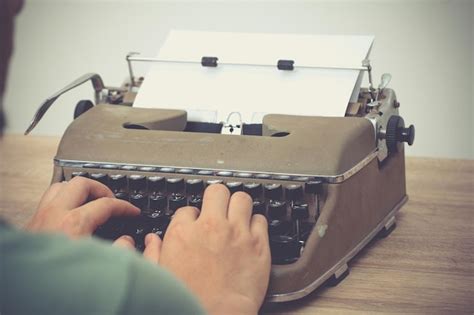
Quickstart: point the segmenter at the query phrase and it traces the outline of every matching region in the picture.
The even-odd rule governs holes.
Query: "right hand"
[[[264,216],[256,214],[252,216],[252,200],[246,193],[238,192],[230,196],[229,190],[224,185],[211,185],[205,191],[201,213],[194,207],[184,207],[177,211],[166,232],[159,254],[159,263],[179,278],[194,292],[208,312],[212,314],[257,314],[265,296],[268,285],[271,262],[267,226],[267,222]]]

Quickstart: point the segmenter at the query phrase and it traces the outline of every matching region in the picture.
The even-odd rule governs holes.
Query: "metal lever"
[[[80,77],[68,85],[45,100],[40,106],[34,116],[30,124],[24,134],[26,135],[30,133],[35,127],[42,118],[46,112],[51,106],[61,95],[78,86],[90,80],[91,80],[95,93],[95,99],[96,105],[100,100],[100,95],[101,91],[105,88],[102,78],[97,74],[93,73],[89,73]]]
[[[392,77],[390,73],[384,73],[381,77],[381,81],[378,87],[377,95],[376,100],[377,101],[385,88],[387,87],[390,82]]]

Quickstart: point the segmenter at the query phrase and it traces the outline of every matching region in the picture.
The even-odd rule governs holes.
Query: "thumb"
[[[153,233],[150,233],[146,235],[145,240],[145,248],[143,253],[143,257],[148,260],[154,264],[158,264],[161,250],[162,242],[159,236]]]
[[[133,251],[135,250],[135,243],[132,237],[127,235],[124,235],[120,237],[113,242],[113,245],[119,247],[126,248]]]

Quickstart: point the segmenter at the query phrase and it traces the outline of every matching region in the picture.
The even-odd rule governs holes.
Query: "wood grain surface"
[[[407,188],[410,200],[397,215],[397,227],[389,237],[373,241],[350,263],[350,275],[336,287],[319,289],[301,300],[264,306],[261,313],[276,314],[360,314],[373,313],[474,314],[474,272],[473,268],[474,244],[474,161],[419,158],[407,158]],[[0,140],[0,216],[16,226],[23,226],[35,210],[36,204],[49,183],[52,175],[52,163],[59,141],[56,137],[23,136],[9,135]]]

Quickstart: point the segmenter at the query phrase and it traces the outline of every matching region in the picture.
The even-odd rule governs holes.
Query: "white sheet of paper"
[[[183,31],[171,31],[159,53],[157,59],[176,61],[192,61],[196,63],[155,63],[146,76],[134,103],[134,107],[181,109],[187,110],[189,121],[216,122],[226,121],[231,113],[239,112],[243,123],[260,123],[263,116],[268,113],[321,116],[343,116],[351,96],[357,96],[361,81],[360,70],[332,69],[337,67],[350,68],[359,68],[368,56],[373,42],[373,36],[346,36],[230,33]],[[290,59],[295,61],[295,69],[291,71],[278,70],[276,64],[279,59]],[[203,56],[218,57],[218,66],[214,68],[201,66],[200,61]],[[305,68],[308,66],[329,68]],[[231,114],[234,120],[236,114]],[[264,67],[258,65],[270,65]]]

